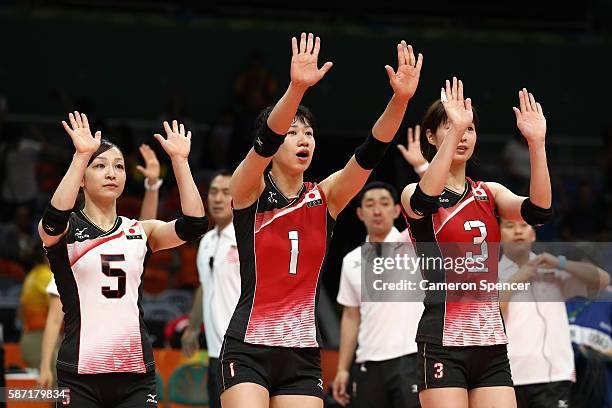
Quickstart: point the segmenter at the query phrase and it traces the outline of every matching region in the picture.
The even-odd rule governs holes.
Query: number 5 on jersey
[[[123,261],[126,259],[123,254],[116,255],[101,255],[101,269],[103,274],[110,277],[117,277],[117,289],[113,290],[110,286],[101,286],[101,292],[106,298],[113,299],[120,298],[124,296],[126,292],[126,274],[124,270],[117,268],[112,268],[109,262],[118,262]]]

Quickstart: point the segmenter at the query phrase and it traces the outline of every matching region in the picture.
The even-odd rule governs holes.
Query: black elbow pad
[[[355,159],[362,168],[366,170],[371,170],[375,168],[383,158],[390,143],[382,142],[370,134],[362,144],[355,149]]]
[[[256,135],[253,145],[255,152],[261,156],[267,158],[272,157],[278,150],[283,143],[284,143],[285,135],[281,135],[277,134],[269,128],[266,121],[261,129],[259,129]]]
[[[68,224],[70,215],[73,210],[59,210],[49,203],[43,213],[42,219],[41,221],[42,227],[46,234],[50,236],[56,236],[60,235],[65,231]]]
[[[208,227],[208,219],[206,216],[200,217],[195,217],[183,215],[176,219],[175,226],[175,230],[177,235],[181,240],[186,241],[192,241],[198,238],[203,235],[207,231]]]
[[[439,208],[439,196],[429,196],[424,193],[420,187],[418,183],[416,188],[410,199],[410,206],[413,212],[418,215],[421,216],[431,215],[437,212]]]
[[[534,204],[527,198],[522,202],[521,207],[521,215],[524,221],[530,225],[537,226],[550,222],[554,214],[554,211],[552,207],[545,209]]]

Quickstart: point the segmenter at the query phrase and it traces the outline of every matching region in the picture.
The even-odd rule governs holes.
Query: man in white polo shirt
[[[195,295],[188,326],[182,337],[182,347],[185,355],[190,356],[199,348],[198,337],[203,318],[209,359],[208,378],[209,408],[221,408],[217,384],[218,361],[224,336],[239,298],[241,281],[239,259],[234,228],[232,222],[231,198],[229,190],[231,172],[221,170],[211,181],[207,194],[208,206],[207,214],[215,221],[215,227],[203,236],[199,245],[197,257],[197,265],[201,284]]]
[[[416,360],[417,346],[415,340],[417,326],[423,310],[422,302],[361,302],[361,246],[346,255],[343,260],[340,285],[337,301],[344,306],[341,325],[341,340],[337,373],[333,385],[333,397],[344,407],[350,402],[350,407],[403,408],[419,407],[416,372]],[[401,242],[406,240],[393,225],[400,212],[395,189],[387,183],[379,182],[371,182],[366,185],[360,194],[357,215],[365,225],[368,235],[365,240],[373,243],[386,242]],[[356,350],[355,364],[349,375],[349,371]]]
[[[532,245],[536,238],[534,228],[524,222],[501,219],[500,224],[501,240],[504,254],[499,262],[499,277],[501,282],[530,282],[529,290],[501,293],[500,306],[503,314],[508,340],[508,354],[519,408],[560,407],[566,408],[570,406],[571,382],[575,381],[574,359],[570,339],[570,334],[564,299],[579,293],[586,295],[587,291],[596,291],[608,285],[609,275],[590,263],[569,261],[563,256],[554,256],[547,253],[535,254],[532,250]]]

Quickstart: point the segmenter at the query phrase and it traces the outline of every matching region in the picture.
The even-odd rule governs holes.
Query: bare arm
[[[414,129],[409,127],[407,133],[407,145],[405,148],[402,144],[398,144],[397,146],[406,162],[410,164],[419,177],[422,177],[426,170],[429,164],[422,154],[420,147],[420,126],[416,125]]]
[[[470,98],[464,99],[462,81],[453,76],[452,84],[446,79],[446,88],[441,88],[441,100],[448,118],[449,133],[437,148],[437,152],[418,184],[423,193],[432,197],[440,195],[444,188],[456,149],[464,134],[473,121],[473,115]],[[410,206],[410,200],[416,188],[416,184],[405,187],[402,193],[402,204],[409,217],[415,219],[423,218],[415,213]]]
[[[152,189],[151,186],[153,186],[158,182],[160,173],[160,164],[153,150],[147,144],[143,144],[138,148],[144,160],[145,167],[138,165],[137,170],[141,172],[145,178],[145,182],[150,187],[145,189],[145,191],[141,207],[140,220],[156,219],[159,199],[159,187]]]
[[[296,38],[292,37],[292,55],[290,75],[292,79],[287,90],[274,107],[267,120],[267,125],[280,138],[284,138],[295,117],[296,112],[307,89],[317,83],[332,66],[332,62],[327,62],[319,70],[318,65],[318,56],[320,48],[320,41],[319,37],[314,38],[312,33],[306,34],[302,32],[299,45]],[[262,192],[265,186],[263,179],[263,174],[266,168],[273,158],[260,156],[252,147],[244,160],[239,164],[232,177],[230,186],[234,207],[238,209],[250,206]]]
[[[191,131],[186,132],[183,125],[173,121],[172,127],[165,121],[164,126],[167,135],[167,139],[158,134],[154,135],[171,159],[180,197],[182,211],[184,215],[195,217],[203,217],[205,213],[201,197],[192,176],[187,158],[190,150]],[[167,223],[162,221],[154,220],[148,220],[142,222],[148,237],[150,247],[154,252],[160,250],[175,247],[185,242],[176,235],[175,221]]]
[[[86,115],[76,112],[69,114],[70,127],[65,121],[61,121],[65,130],[71,138],[76,151],[68,169],[54,193],[50,202],[52,206],[59,210],[65,211],[70,210],[74,207],[81,183],[89,160],[100,145],[101,139],[101,132],[97,131],[93,137],[91,133]],[[53,245],[59,241],[64,234],[58,235],[48,235],[44,230],[42,226],[42,222],[39,222],[38,231],[43,244],[48,247]]]
[[[385,66],[391,86],[394,92],[384,111],[375,123],[372,129],[372,136],[379,141],[385,143],[390,143],[395,136],[403,119],[409,101],[417,90],[423,58],[420,53],[416,59],[411,45],[407,45],[405,41],[397,44],[398,62],[398,68],[396,73],[391,66]],[[361,167],[353,155],[343,169],[333,174],[321,182],[321,187],[327,197],[330,214],[335,218],[362,188],[373,170]]]
[[[552,204],[552,192],[545,148],[546,130],[546,121],[540,103],[536,102],[533,95],[524,88],[519,93],[519,103],[520,109],[513,107],[517,120],[517,126],[523,135],[527,140],[529,146],[531,175],[530,176],[530,199],[532,203],[542,208],[549,209]]]
[[[337,371],[333,386],[333,395],[335,400],[339,402],[342,406],[346,406],[349,401],[349,396],[347,389],[350,368],[357,345],[359,327],[360,323],[360,311],[359,307],[350,307],[344,306],[341,322],[340,345]]]
[[[519,103],[520,109],[513,107],[517,120],[517,126],[528,142],[530,154],[531,177],[529,198],[533,204],[545,209],[551,208],[552,202],[552,191],[545,148],[546,128],[546,121],[540,104],[536,102],[532,94],[523,89],[519,93]],[[523,221],[520,208],[527,197],[517,195],[501,184],[487,181],[487,185],[493,193],[498,212],[503,218],[516,221]]]
[[[199,341],[198,339],[203,318],[203,312],[202,308],[203,298],[203,289],[201,284],[195,292],[192,308],[189,317],[189,325],[185,330],[181,338],[182,351],[185,356],[190,357],[199,349]]]
[[[584,284],[591,291],[598,291],[608,286],[610,282],[610,277],[607,272],[588,262],[580,262],[567,260],[563,269]],[[551,269],[559,269],[560,263],[560,258],[551,254],[545,252],[538,255],[534,260],[537,261],[539,266]]]
[[[53,382],[52,365],[53,356],[58,340],[63,321],[64,315],[61,302],[59,296],[50,295],[50,300],[48,313],[42,339],[40,375],[38,382],[45,388],[47,388],[51,386]]]

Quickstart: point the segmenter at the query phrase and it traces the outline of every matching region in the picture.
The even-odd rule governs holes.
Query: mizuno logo
[[[157,394],[148,394],[147,396],[148,398],[146,402],[149,403],[153,403],[157,404],[159,402],[156,399]]]

